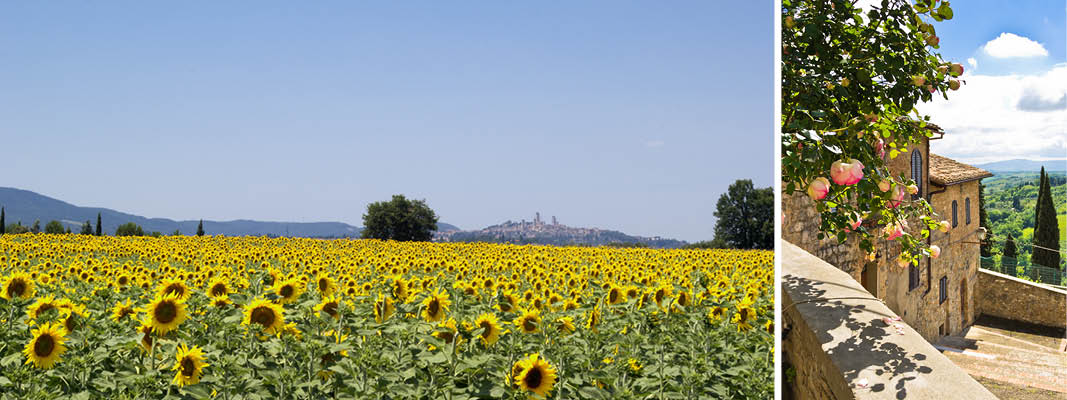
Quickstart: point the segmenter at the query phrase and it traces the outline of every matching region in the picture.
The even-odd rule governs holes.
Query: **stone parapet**
[[[896,321],[897,315],[878,299],[874,297],[849,275],[791,243],[784,241],[780,252],[783,281],[782,285],[783,352],[787,361],[796,372],[790,388],[797,399],[996,399],[993,395],[937,350],[911,327]]]
[[[975,295],[979,310],[983,314],[1021,322],[1058,328],[1067,328],[1067,291],[1062,290],[984,269],[979,270],[978,289]]]

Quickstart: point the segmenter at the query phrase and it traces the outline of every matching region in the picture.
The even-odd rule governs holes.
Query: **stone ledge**
[[[1067,291],[1061,290],[1045,285],[1032,282],[1012,276],[979,268],[979,287],[975,294],[975,299],[980,313],[1000,318],[1057,328],[1067,328]],[[1021,313],[1021,309],[1027,312]]]
[[[899,318],[884,303],[876,299],[848,274],[790,243],[783,241],[780,253],[782,269],[782,319],[789,329],[783,339],[783,352],[796,371],[796,377],[792,388],[795,398],[874,399],[996,399],[992,394],[943,355],[913,329],[902,322],[893,322],[901,325],[901,333],[894,327],[883,322],[884,318]]]

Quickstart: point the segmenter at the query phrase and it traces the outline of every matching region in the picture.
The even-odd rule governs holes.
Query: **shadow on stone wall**
[[[887,340],[895,334],[894,328],[885,324],[880,317],[871,317],[871,313],[885,317],[893,317],[870,309],[863,305],[847,304],[840,300],[821,300],[827,291],[820,286],[829,285],[844,286],[830,282],[819,282],[790,275],[784,275],[784,283],[796,305],[804,305],[806,316],[815,316],[820,322],[815,333],[820,343],[832,345],[824,351],[831,356],[846,353],[848,357],[838,357],[837,362],[846,382],[853,382],[858,379],[861,371],[870,370],[884,381],[897,381],[892,389],[881,383],[867,387],[872,392],[895,391],[895,398],[902,399],[908,397],[907,382],[916,379],[916,374],[930,374],[934,369],[921,364],[928,357],[921,353],[910,353],[900,346]],[[831,332],[839,331],[843,328],[853,333],[845,340],[835,339]],[[867,317],[861,317],[855,314],[862,314]],[[863,391],[862,387],[853,390]]]

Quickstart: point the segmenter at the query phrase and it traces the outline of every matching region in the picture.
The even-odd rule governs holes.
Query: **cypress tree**
[[[1037,199],[1035,203],[1034,216],[1034,230],[1035,238],[1038,230],[1038,226],[1041,222],[1039,217],[1040,209],[1040,205],[1042,201],[1046,194],[1045,191],[1045,187],[1046,175],[1044,167],[1042,165],[1040,172],[1038,186],[1038,195]]]
[[[0,235],[5,234],[6,229],[5,220],[5,212],[4,208],[0,207]]]
[[[1034,246],[1031,259],[1033,264],[1058,269],[1060,261],[1059,246],[1059,228],[1055,208],[1051,194],[1051,186],[1049,177],[1043,174],[1039,191],[1039,199],[1035,207],[1035,226],[1033,240]]]
[[[98,236],[102,236],[101,218],[101,214],[99,212],[98,214],[97,221],[95,229],[95,235]]]
[[[203,224],[203,220],[201,219],[198,226],[196,233],[197,236],[203,236],[205,232],[204,233]]]

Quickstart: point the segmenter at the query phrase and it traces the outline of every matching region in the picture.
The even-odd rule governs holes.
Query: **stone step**
[[[947,349],[959,351],[965,354],[992,357],[1007,360],[1016,360],[1037,366],[1047,366],[1067,370],[1067,354],[1058,351],[1045,348],[1036,348],[1025,346],[1020,346],[1016,343],[1001,343],[950,336],[939,341],[934,345],[942,350]]]
[[[1024,355],[1016,358],[990,354],[979,350],[961,349],[953,349],[942,346],[942,353],[969,374],[1024,387],[1033,387],[1067,394],[1067,370],[1064,366],[1067,361],[1067,357],[1063,357],[1059,363],[1051,365],[1044,362],[1035,362]]]

